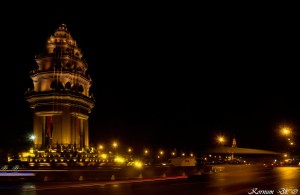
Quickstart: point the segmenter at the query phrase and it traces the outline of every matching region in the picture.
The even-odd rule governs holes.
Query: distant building
[[[89,147],[89,129],[88,122],[89,116],[95,104],[94,98],[90,91],[92,80],[87,72],[88,66],[86,62],[83,58],[83,55],[76,42],[72,37],[65,24],[61,24],[51,37],[47,39],[44,51],[35,57],[36,64],[34,68],[29,74],[33,82],[33,88],[28,90],[25,95],[26,99],[33,110],[33,118],[34,148],[39,149],[66,147],[78,149],[84,149]]]

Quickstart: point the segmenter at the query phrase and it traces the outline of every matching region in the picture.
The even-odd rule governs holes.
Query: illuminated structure
[[[93,96],[90,92],[90,88],[92,84],[92,80],[87,72],[88,66],[83,57],[82,53],[77,44],[70,34],[65,24],[62,24],[47,41],[44,51],[39,55],[35,57],[36,65],[30,73],[30,76],[33,82],[33,88],[28,90],[25,95],[26,99],[33,110],[33,132],[35,137],[34,141],[34,148],[43,149],[65,147],[76,149],[84,149],[89,147],[89,134],[88,119],[91,111],[95,104]]]
[[[232,146],[233,148],[237,148],[237,145],[236,140],[237,139],[233,138]]]

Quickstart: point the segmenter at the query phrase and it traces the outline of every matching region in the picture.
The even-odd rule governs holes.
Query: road
[[[231,195],[254,194],[300,194],[300,167],[276,167],[272,169],[263,167],[262,165],[226,165],[223,172],[204,174],[194,177],[181,176],[175,177],[167,177],[139,179],[134,179],[123,181],[99,181],[55,182],[6,182],[0,184],[0,195],[8,195],[22,195],[26,194],[31,195],[58,195],[62,194],[83,195],[106,194],[117,195],[167,195],[171,194],[176,195]]]

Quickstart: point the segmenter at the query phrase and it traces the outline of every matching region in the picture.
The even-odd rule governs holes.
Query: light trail
[[[4,177],[17,176],[35,176],[35,174],[30,172],[0,172],[0,177]]]
[[[32,191],[49,190],[54,189],[71,188],[99,186],[112,185],[120,184],[137,183],[145,182],[160,181],[170,180],[181,179],[186,179],[189,177],[185,176],[171,176],[169,177],[158,177],[154,178],[136,179],[121,180],[115,181],[109,181],[93,182],[81,183],[73,184],[75,183],[63,184],[53,184],[53,186],[38,186],[27,188],[23,188],[23,191]]]
[[[49,170],[51,169],[47,170],[48,169],[41,170],[25,169],[24,170],[20,169],[16,170],[0,170],[0,173],[16,172],[65,172],[70,170]]]

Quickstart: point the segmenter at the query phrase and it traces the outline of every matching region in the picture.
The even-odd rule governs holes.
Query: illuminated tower
[[[89,147],[89,136],[88,119],[91,111],[95,104],[94,98],[90,92],[92,81],[87,72],[88,65],[82,57],[83,55],[76,42],[72,37],[65,24],[62,24],[47,41],[43,52],[35,57],[36,64],[34,68],[29,74],[33,82],[33,88],[28,90],[25,95],[26,99],[33,110],[33,131],[35,136],[34,145],[37,148],[42,148],[64,146],[71,146],[80,149]]]
[[[233,148],[237,148],[236,140],[237,139],[233,138],[232,146]]]
[[[234,139],[233,137],[232,148],[237,148],[237,145],[235,137]],[[231,160],[234,160],[234,153],[232,152]]]

